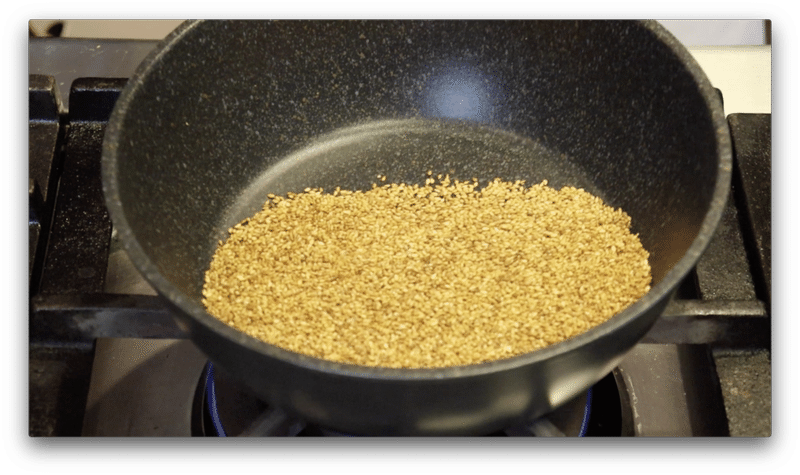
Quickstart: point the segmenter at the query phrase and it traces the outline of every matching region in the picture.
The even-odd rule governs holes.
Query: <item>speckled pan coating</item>
[[[133,263],[174,308],[178,319],[209,357],[271,401],[311,421],[343,431],[368,434],[450,434],[487,432],[519,419],[539,416],[578,394],[609,372],[654,323],[673,289],[693,266],[717,225],[729,188],[731,149],[727,126],[717,95],[695,61],[673,37],[654,22],[348,21],[190,22],[179,28],[144,62],[119,99],[105,135],[103,166],[104,189],[112,218]],[[255,211],[267,194],[317,187],[367,188],[378,173],[397,181],[422,183],[428,168],[460,179],[549,181],[553,185],[580,185],[632,216],[634,229],[651,255],[654,285],[646,296],[599,328],[547,349],[494,363],[435,370],[391,370],[330,363],[281,350],[232,330],[205,313],[200,302],[203,275],[218,240],[224,238],[227,227]]]

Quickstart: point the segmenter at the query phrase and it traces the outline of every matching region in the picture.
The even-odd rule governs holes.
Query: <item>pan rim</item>
[[[729,194],[732,169],[732,147],[726,119],[715,90],[700,66],[685,47],[658,22],[651,20],[637,21],[672,51],[690,72],[709,111],[716,135],[718,167],[715,186],[710,203],[697,235],[683,256],[647,294],[607,321],[577,336],[542,349],[505,359],[470,365],[432,368],[395,368],[364,366],[325,360],[289,351],[247,335],[226,325],[206,312],[202,305],[189,297],[163,276],[137,240],[127,220],[125,209],[120,199],[117,178],[117,144],[128,107],[140,86],[139,82],[169,52],[169,47],[201,24],[203,20],[190,20],[182,24],[163,40],[141,63],[119,97],[108,123],[103,143],[102,164],[102,181],[106,204],[123,246],[133,263],[142,275],[170,305],[194,319],[196,323],[249,351],[275,358],[291,365],[340,375],[397,381],[410,380],[438,380],[470,377],[509,370],[538,363],[568,353],[593,341],[613,333],[635,320],[647,309],[670,296],[670,292],[686,277],[708,245],[718,225]]]

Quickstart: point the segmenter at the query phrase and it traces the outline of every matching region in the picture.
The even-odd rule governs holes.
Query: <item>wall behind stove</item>
[[[31,29],[36,36],[44,36],[58,32],[56,36],[78,38],[130,39],[160,40],[176,27],[183,20],[31,20]],[[770,44],[770,29],[768,23],[762,20],[659,20],[662,24],[687,46],[713,46],[758,45]]]
[[[32,34],[36,36],[55,36],[68,38],[119,39],[157,40],[163,39],[166,35],[179,25],[183,20],[176,20],[31,20],[29,24]]]

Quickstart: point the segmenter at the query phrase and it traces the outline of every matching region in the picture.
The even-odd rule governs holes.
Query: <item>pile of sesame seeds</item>
[[[631,217],[581,189],[566,187],[556,191],[545,182],[527,187],[523,181],[508,182],[497,179],[480,188],[477,181],[451,181],[448,175],[434,180],[430,173],[425,185],[385,184],[385,175],[367,191],[307,189],[302,193],[270,196],[262,211],[231,228],[229,238],[219,246],[204,279],[203,302],[209,313],[229,325],[256,338],[288,350],[328,360],[360,365],[401,368],[446,367],[481,363],[531,352],[570,338],[604,322],[643,296],[650,289],[651,277],[647,251],[630,231]]]

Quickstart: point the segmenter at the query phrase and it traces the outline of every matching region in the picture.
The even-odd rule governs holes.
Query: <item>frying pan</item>
[[[483,434],[545,414],[586,390],[614,368],[658,318],[678,284],[693,267],[716,228],[730,185],[731,145],[720,99],[695,61],[679,42],[655,22],[561,21],[191,21],[177,28],[139,67],[118,100],[105,134],[102,163],[104,191],[112,220],[133,263],[170,306],[178,322],[210,360],[254,390],[264,400],[310,422],[352,434],[395,435]],[[201,302],[202,280],[218,241],[225,239],[229,227],[259,210],[269,193],[299,192],[307,187],[368,189],[380,173],[395,182],[423,183],[428,169],[462,180],[523,179],[532,184],[547,178],[551,187],[579,186],[627,212],[650,258],[653,280],[651,291],[604,324],[560,344],[509,359],[468,366],[431,369],[389,369],[334,363],[286,351],[238,332],[207,314]]]

